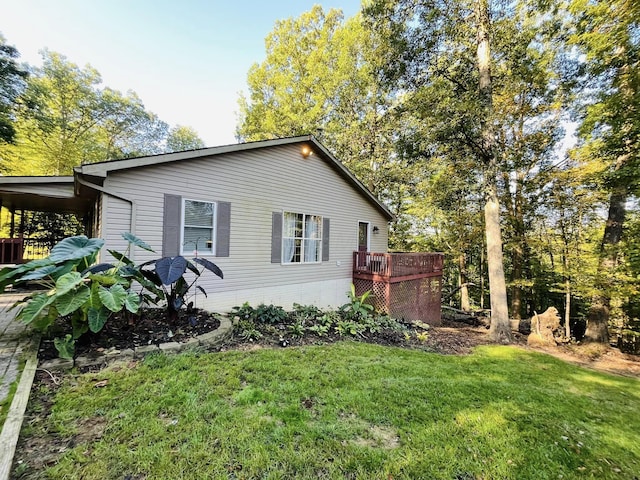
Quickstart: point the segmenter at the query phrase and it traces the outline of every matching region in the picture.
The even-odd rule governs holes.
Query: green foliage
[[[206,291],[196,282],[206,270],[223,279],[223,273],[219,267],[207,259],[196,257],[191,261],[182,256],[175,257],[164,257],[144,263],[140,266],[142,275],[148,280],[147,288],[157,295],[153,303],[164,302],[169,319],[173,321],[177,320],[178,312],[183,306],[188,310],[193,309],[193,302],[189,302],[189,298],[196,294],[191,292],[192,288],[207,296]],[[191,280],[186,278],[187,270],[193,275]],[[204,268],[199,269],[196,264]]]
[[[369,293],[357,297],[354,290],[350,296],[351,302],[336,311],[332,310],[324,311],[316,306],[295,304],[292,312],[287,312],[279,306],[261,304],[254,309],[247,301],[241,306],[233,307],[231,314],[234,324],[234,334],[243,340],[254,341],[267,336],[278,337],[282,346],[288,344],[287,338],[298,338],[310,334],[320,337],[335,335],[342,337],[350,337],[367,338],[367,335],[383,332],[403,332],[408,328],[400,322],[385,315],[378,315],[374,314],[372,305],[366,303]]]
[[[0,92],[3,92],[0,96],[0,143],[5,142],[9,143],[14,141],[16,133],[14,123],[14,119],[18,104],[18,99],[26,85],[25,80],[29,74],[17,61],[19,54],[18,50],[14,47],[7,44],[5,39],[0,33]]]
[[[132,283],[136,281],[146,284],[144,278],[125,254],[114,252],[119,260],[117,264],[102,264],[94,265],[98,254],[104,244],[104,240],[83,236],[75,236],[64,239],[53,247],[48,258],[13,267],[8,267],[0,271],[0,287],[4,290],[8,285],[19,286],[28,282],[35,283],[48,290],[44,293],[37,291],[17,302],[12,308],[20,307],[16,318],[45,332],[50,328],[58,317],[66,318],[72,325],[73,333],[60,339],[55,339],[54,344],[62,358],[72,358],[76,339],[89,330],[96,333],[102,329],[111,314],[125,309],[135,314],[140,306],[140,295],[131,289]],[[150,250],[146,244],[130,234],[122,235],[128,242],[127,253],[134,245]]]
[[[272,304],[268,305],[261,304],[256,308],[255,315],[256,321],[260,323],[266,324],[273,325],[284,322],[288,319],[288,314],[282,307],[273,305]]]
[[[372,294],[370,290],[359,296],[356,294],[355,285],[351,284],[350,290],[348,293],[349,303],[342,305],[339,309],[342,315],[348,319],[358,321],[366,320],[370,318],[374,309],[373,305],[367,302],[368,297]]]
[[[400,221],[404,218],[404,197],[409,184],[415,180],[416,168],[396,152],[395,145],[398,136],[405,137],[404,128],[412,128],[405,117],[400,98],[391,86],[383,81],[381,70],[388,59],[384,53],[386,46],[365,23],[360,14],[345,20],[341,11],[336,9],[325,11],[319,4],[296,18],[290,18],[278,21],[265,40],[266,49],[264,62],[253,64],[247,75],[248,97],[240,97],[240,119],[236,136],[245,141],[259,140],[312,133],[316,135],[370,190],[381,198],[399,218],[393,229],[394,234],[403,235],[411,226]]]
[[[195,149],[204,148],[205,146],[204,142],[200,139],[196,131],[192,127],[180,126],[179,125],[170,129],[167,138],[165,152],[175,152]]]
[[[8,76],[0,75],[0,87],[7,87],[5,98],[15,104],[16,93],[22,92],[21,109],[11,109],[12,122],[6,126],[12,128],[15,145],[2,146],[2,169],[13,175],[68,175],[79,163],[162,153],[178,149],[199,148],[202,142],[192,128],[178,126],[169,131],[168,125],[146,109],[141,99],[131,90],[125,94],[104,86],[99,72],[90,66],[81,67],[71,62],[64,55],[44,49],[41,69],[33,66],[25,88],[21,86],[21,69],[16,74],[7,69]],[[0,71],[16,65],[12,61],[17,53],[8,49],[3,40],[0,44]],[[0,129],[4,128],[4,104],[0,98]],[[13,79],[10,84],[3,84],[3,78]]]

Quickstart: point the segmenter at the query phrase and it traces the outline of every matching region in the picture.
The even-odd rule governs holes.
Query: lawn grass
[[[148,357],[141,366],[68,377],[56,396],[46,429],[63,437],[74,437],[73,444],[44,475],[53,479],[299,479],[556,479],[560,478],[637,479],[640,471],[640,381],[608,375],[569,365],[552,357],[506,346],[484,346],[468,356],[444,356],[420,351],[349,342],[325,346]],[[33,427],[25,429],[23,435],[39,435]],[[29,473],[29,465],[22,465],[21,471]]]

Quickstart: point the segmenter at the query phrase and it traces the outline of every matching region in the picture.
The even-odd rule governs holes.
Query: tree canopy
[[[241,119],[237,132],[241,140],[309,133],[317,134],[360,179],[398,215],[398,222],[391,227],[391,248],[440,249],[448,255],[446,289],[460,292],[459,300],[465,309],[482,306],[488,292],[493,313],[506,325],[504,307],[493,303],[496,297],[508,298],[510,317],[530,316],[554,304],[565,308],[565,323],[594,322],[588,306],[606,302],[604,327],[628,324],[628,312],[618,309],[611,324],[608,310],[627,303],[633,288],[615,293],[623,277],[630,286],[630,257],[620,249],[632,249],[638,241],[625,236],[623,210],[636,205],[638,170],[638,81],[637,57],[640,44],[637,3],[629,0],[552,2],[540,1],[438,0],[431,2],[372,0],[354,17],[345,19],[339,11],[324,12],[319,5],[299,17],[278,22],[266,40],[266,59],[248,72],[249,96],[240,98]],[[565,127],[570,120],[579,124],[580,144],[572,152],[566,149]],[[496,284],[484,288],[495,268],[504,270],[507,297]],[[609,219],[597,215],[605,203],[609,206]],[[598,228],[604,229],[604,241],[597,241]],[[615,269],[618,275],[606,280]]]

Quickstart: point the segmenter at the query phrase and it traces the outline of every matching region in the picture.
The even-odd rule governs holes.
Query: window
[[[288,212],[284,212],[283,219],[282,246],[282,263],[316,263],[321,262],[322,256],[321,252],[322,238],[322,230],[323,220],[321,216]]]
[[[183,199],[182,212],[183,223],[182,228],[181,252],[189,254],[197,250],[198,254],[213,254],[215,250],[214,240],[215,236],[214,231],[216,227],[215,223],[216,203]]]

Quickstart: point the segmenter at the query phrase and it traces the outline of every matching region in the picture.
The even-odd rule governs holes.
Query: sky
[[[193,127],[208,147],[235,143],[239,93],[246,90],[246,76],[252,64],[265,59],[264,39],[273,28],[277,20],[298,16],[320,3],[327,12],[331,8],[340,8],[348,18],[359,10],[361,0],[247,0],[4,0],[0,0],[0,32],[8,43],[18,49],[21,61],[37,67],[42,63],[39,51],[44,48],[65,55],[69,61],[82,67],[89,64],[101,74],[103,85],[124,93],[131,90],[137,93],[147,109],[172,126],[181,125]]]

